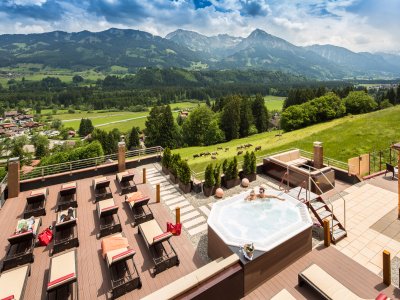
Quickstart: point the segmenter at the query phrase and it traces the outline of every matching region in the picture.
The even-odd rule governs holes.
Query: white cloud
[[[11,6],[12,4],[25,6],[30,5],[34,5],[41,6],[47,2],[47,0],[8,0],[8,2]]]

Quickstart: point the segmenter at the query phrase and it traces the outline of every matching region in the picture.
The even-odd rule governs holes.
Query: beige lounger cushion
[[[121,182],[123,177],[129,175],[130,175],[130,173],[126,171],[122,172],[121,172],[117,174],[117,178],[119,182]]]
[[[76,182],[72,182],[68,183],[65,183],[61,185],[61,190],[64,190],[76,188],[77,186]]]
[[[117,250],[112,250],[106,253],[106,258],[108,266],[111,266],[113,262],[114,263],[123,259],[124,258],[129,257],[135,254],[136,253],[135,250],[124,247],[125,248],[115,249]]]
[[[109,211],[107,210],[112,210],[117,208],[118,210],[118,206],[115,205],[115,202],[113,198],[109,198],[109,199],[102,200],[98,202],[97,201],[96,207],[97,205],[97,210],[99,218],[101,217],[102,212]]]
[[[68,209],[62,210],[57,213],[57,216],[56,225],[61,224],[67,223],[72,221],[76,221],[77,213],[77,212],[76,208],[72,208],[73,210],[73,217],[75,218],[68,221],[61,222],[61,216],[64,215],[68,215]]]
[[[160,227],[155,219],[148,221],[139,225],[143,234],[143,235],[146,240],[148,245],[152,245],[153,243],[153,238],[160,235],[164,233]]]
[[[285,289],[282,290],[277,294],[270,299],[272,300],[296,300],[296,298],[295,298]]]
[[[2,299],[10,296],[14,296],[14,299],[18,300],[21,299],[21,295],[24,288],[25,279],[29,270],[29,265],[24,265],[24,266],[16,268],[6,272],[3,272],[0,276],[0,299]]]
[[[47,195],[47,188],[41,188],[43,189],[39,189],[33,190],[31,191],[30,196]]]
[[[339,282],[316,264],[313,264],[301,273],[307,280],[311,282],[330,298],[334,300],[339,300],[344,299],[353,300],[363,299],[356,295],[351,291]]]
[[[34,222],[32,233],[36,236],[37,236],[41,222],[41,218],[39,217],[37,218],[35,218],[35,224]],[[31,231],[27,231],[27,232],[20,233],[11,235],[10,238],[15,237],[13,236],[18,236],[27,235],[31,234]],[[15,231],[18,231],[19,224],[23,221],[25,220],[23,219],[19,219],[21,220],[18,220]]]
[[[75,250],[68,252],[51,258],[51,266],[49,282],[47,286],[48,290],[64,284],[71,281],[75,280],[77,275],[76,272],[76,254]]]

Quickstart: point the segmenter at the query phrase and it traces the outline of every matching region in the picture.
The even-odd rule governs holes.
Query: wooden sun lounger
[[[54,227],[54,236],[53,249],[51,255],[71,248],[79,246],[79,242],[77,226],[77,212],[76,208],[72,208],[74,209],[74,219],[72,219],[67,221],[61,222],[61,217],[63,214],[66,215],[68,214],[68,209],[57,212],[57,218],[56,223]]]
[[[109,184],[110,186],[110,180],[105,177],[99,177],[101,178],[97,178],[93,179],[93,183],[92,183],[94,191],[95,196],[95,200],[92,202],[97,202],[98,200],[112,197],[112,193]]]
[[[65,209],[69,207],[76,207],[78,206],[76,192],[77,188],[77,184],[76,182],[72,182],[70,183],[62,184],[61,187],[59,194],[57,206],[58,206],[56,211]]]
[[[27,264],[6,272],[3,272],[0,276],[0,299],[9,299],[20,300],[24,299],[24,295],[28,277],[30,274],[30,266],[31,265]]]
[[[27,231],[22,233],[13,234],[8,238],[9,246],[0,271],[8,270],[16,267],[22,265],[33,262],[34,258],[33,250],[36,244],[36,238],[38,234],[41,223],[41,217],[35,218],[35,222],[32,230]],[[19,220],[16,227],[18,228],[19,223],[23,220]]]
[[[125,171],[125,172],[118,173],[116,176],[116,180],[117,180],[120,186],[121,191],[120,195],[128,191],[134,192],[132,191],[137,191],[137,189],[136,185],[134,181],[134,174],[128,173],[130,172]]]
[[[48,193],[48,188],[44,188],[42,189],[32,190],[30,194],[26,199],[27,203],[25,208],[23,217],[26,219],[32,216],[36,217],[44,215],[46,215],[45,207],[47,199]]]
[[[51,258],[48,278],[47,289],[47,299],[78,299],[77,274],[77,256],[76,249],[56,256]]]
[[[118,214],[118,207],[115,203],[114,198],[99,201],[96,205],[99,222],[99,233],[97,234],[97,238],[118,232],[122,231],[121,223]]]
[[[121,296],[137,288],[141,288],[142,284],[136,265],[134,261],[135,250],[124,247],[119,249],[108,251],[106,254],[105,260],[110,273],[111,285],[111,293],[113,299]],[[112,236],[119,237],[124,237],[124,233],[118,233]]]
[[[178,266],[180,262],[178,256],[169,239],[172,237],[172,233],[168,232],[163,232],[159,225],[155,219],[154,219],[138,225],[140,235],[141,234],[152,256],[154,264],[153,276],[169,268],[174,266]]]
[[[153,214],[148,204],[150,200],[150,197],[146,196],[142,196],[130,201],[129,198],[135,193],[130,193],[132,194],[127,194],[125,197],[125,201],[129,206],[133,214],[134,222],[134,226],[148,221],[154,219]]]
[[[325,271],[316,264],[313,264],[298,274],[298,282],[299,286],[306,284],[319,294],[323,299],[338,300],[346,299],[353,300],[358,300],[362,299],[355,294]]]
[[[271,298],[271,300],[296,300],[296,298],[291,295],[286,289],[282,289],[281,291]]]

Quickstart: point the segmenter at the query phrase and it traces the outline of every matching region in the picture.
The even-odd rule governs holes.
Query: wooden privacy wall
[[[370,173],[370,155],[368,154],[364,154],[357,157],[351,158],[348,161],[349,170],[349,174],[354,175],[358,175],[363,176]]]

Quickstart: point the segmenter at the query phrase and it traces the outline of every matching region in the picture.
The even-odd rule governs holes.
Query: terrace
[[[79,245],[77,250],[78,296],[84,299],[106,299],[111,288],[109,273],[101,253],[101,239],[96,238],[99,226],[92,187],[92,179],[104,176],[111,180],[110,189],[115,202],[119,209],[118,213],[121,223],[122,229],[136,253],[134,259],[143,284],[141,289],[135,289],[120,298],[125,299],[139,299],[173,283],[178,279],[188,278],[194,271],[208,264],[210,260],[207,254],[207,220],[214,203],[219,200],[213,197],[206,197],[193,193],[185,195],[180,192],[161,171],[159,160],[160,150],[149,153],[124,153],[113,156],[114,162],[108,162],[104,159],[94,162],[83,162],[82,167],[72,170],[72,164],[45,171],[39,168],[36,173],[26,174],[20,185],[22,191],[16,197],[10,197],[0,211],[0,258],[6,255],[8,244],[7,239],[13,231],[16,223],[23,213],[27,196],[31,190],[40,187],[49,187],[49,194],[46,209],[47,213],[42,219],[41,231],[55,223],[56,218],[57,196],[63,182],[77,181],[77,206]],[[397,263],[400,259],[400,229],[397,217],[397,205],[396,182],[389,180],[382,174],[355,185],[336,179],[335,188],[321,195],[324,200],[332,203],[335,214],[341,222],[347,219],[346,226],[347,236],[330,247],[324,247],[322,241],[313,236],[312,251],[285,265],[260,285],[245,295],[245,299],[263,299],[272,297],[284,288],[297,299],[320,299],[309,287],[298,287],[297,275],[312,263],[316,263],[354,293],[363,298],[375,298],[380,291],[392,298],[399,298]],[[172,237],[171,241],[180,259],[180,264],[160,273],[155,277],[151,276],[152,260],[143,238],[138,234],[138,227],[132,227],[133,220],[132,213],[125,203],[115,175],[123,163],[127,170],[135,174],[134,180],[139,191],[150,196],[149,205],[155,218],[163,228],[167,222],[175,223],[176,206],[180,208],[180,217],[183,227],[182,235]],[[48,247],[36,247],[33,252],[35,259],[31,266],[31,275],[28,279],[24,299],[44,299],[46,295],[46,286],[50,265],[49,251],[53,248],[51,243]],[[224,280],[215,276],[199,286],[188,288],[183,292],[182,297],[203,299],[210,296],[207,291],[214,291],[215,281],[228,280],[225,273]],[[382,283],[382,250],[388,250],[392,255],[392,265],[395,269],[392,274],[392,285],[388,286]],[[251,183],[249,188],[253,188],[265,183],[269,188],[279,190],[281,182],[260,173],[257,180]],[[225,190],[225,199],[249,190],[238,186],[230,190]],[[242,272],[243,264],[236,264],[228,270],[238,273]],[[12,195],[12,187],[13,176],[8,175],[8,193]],[[244,296],[237,294],[235,298],[226,291],[226,297],[234,299]],[[157,203],[157,191],[159,185],[161,203]],[[143,169],[146,170],[146,183],[143,182]],[[346,201],[346,209],[343,205],[342,196]]]

